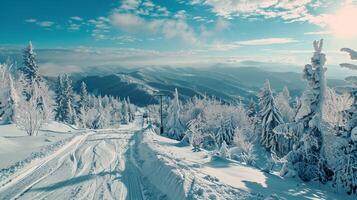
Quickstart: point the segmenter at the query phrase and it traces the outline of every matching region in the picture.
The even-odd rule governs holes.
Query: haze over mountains
[[[113,69],[105,68],[109,71],[104,71],[89,70],[90,73],[86,75],[80,73],[72,75],[77,89],[79,85],[83,80],[87,85],[89,91],[94,94],[118,96],[122,98],[129,96],[132,102],[140,106],[156,103],[155,93],[160,92],[172,96],[174,89],[177,88],[180,93],[181,98],[186,99],[193,96],[213,96],[224,101],[231,102],[246,101],[252,98],[255,99],[265,80],[269,79],[274,90],[281,91],[284,86],[288,86],[292,96],[301,95],[301,93],[306,86],[306,82],[302,80],[301,74],[293,72],[275,72],[256,67],[230,67],[215,65],[217,66],[198,68],[190,67],[180,68],[167,66],[155,67],[131,68],[117,68],[115,72],[109,72]],[[345,84],[344,80],[334,79],[328,79],[329,86],[333,87]]]

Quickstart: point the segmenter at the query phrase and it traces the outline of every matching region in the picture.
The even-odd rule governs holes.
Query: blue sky
[[[66,0],[57,1],[41,0],[0,0],[0,26],[0,44],[3,50],[10,47],[23,47],[30,39],[37,49],[49,50],[53,53],[39,53],[40,61],[48,65],[65,65],[70,66],[96,64],[149,65],[201,65],[219,63],[237,63],[247,60],[275,63],[290,63],[298,65],[308,62],[312,48],[311,43],[314,39],[325,38],[325,51],[331,65],[347,60],[348,56],[340,53],[339,49],[346,46],[357,49],[357,28],[353,24],[357,18],[357,0],[196,0]]]

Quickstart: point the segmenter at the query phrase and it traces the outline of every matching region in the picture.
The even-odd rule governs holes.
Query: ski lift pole
[[[159,96],[160,98],[160,134],[161,136],[164,132],[163,119],[163,106],[162,102],[163,96],[167,96],[163,94],[157,94],[154,96]]]

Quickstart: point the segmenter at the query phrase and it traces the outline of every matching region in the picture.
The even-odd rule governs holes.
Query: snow
[[[19,129],[14,124],[6,125],[1,125],[0,128],[0,181],[4,179],[38,158],[40,158],[50,154],[55,150],[62,146],[71,139],[74,135],[69,133],[73,133],[80,132],[66,125],[54,122],[45,125],[41,131],[40,131],[38,136],[34,137],[28,136],[24,131]]]
[[[158,169],[150,171],[153,182],[157,182],[158,188],[162,188],[174,199],[183,199],[188,197],[190,191],[188,186],[194,179],[204,191],[202,196],[196,196],[196,199],[207,199],[210,194],[220,198],[217,199],[236,199],[242,196],[246,199],[260,199],[277,197],[277,199],[349,199],[355,198],[342,194],[333,193],[329,187],[312,183],[304,183],[297,179],[287,178],[283,178],[274,174],[269,174],[255,168],[244,165],[236,161],[222,158],[203,150],[198,152],[193,152],[191,146],[182,146],[180,142],[156,135],[150,128],[143,133],[143,144],[140,149],[147,154],[147,158],[141,158],[144,160],[150,160],[151,167],[147,167],[148,169],[153,168]],[[235,191],[235,195],[223,192],[228,189]],[[168,184],[175,181],[176,185],[170,185]]]
[[[256,168],[247,166],[239,162],[223,158],[204,150],[193,152],[191,146],[185,146],[181,143],[155,134],[151,126],[144,127],[140,116],[137,116],[134,122],[116,129],[86,130],[79,130],[67,125],[54,122],[44,125],[38,136],[28,136],[14,125],[6,125],[0,126],[0,147],[7,150],[0,153],[0,199],[136,199],[258,199],[354,199],[344,194],[336,194],[328,190],[328,187],[316,185],[312,183],[307,184],[295,179],[283,178],[274,174],[268,174]]]

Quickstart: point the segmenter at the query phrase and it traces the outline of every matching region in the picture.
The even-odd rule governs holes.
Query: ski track
[[[79,139],[68,147],[59,150],[58,155],[53,156],[36,165],[33,170],[18,178],[11,180],[9,184],[5,185],[0,188],[0,199],[69,199],[134,199],[136,200],[145,199],[144,190],[145,189],[140,171],[132,157],[132,150],[135,146],[135,142],[134,135],[136,130],[123,129],[97,131],[85,134]]]

